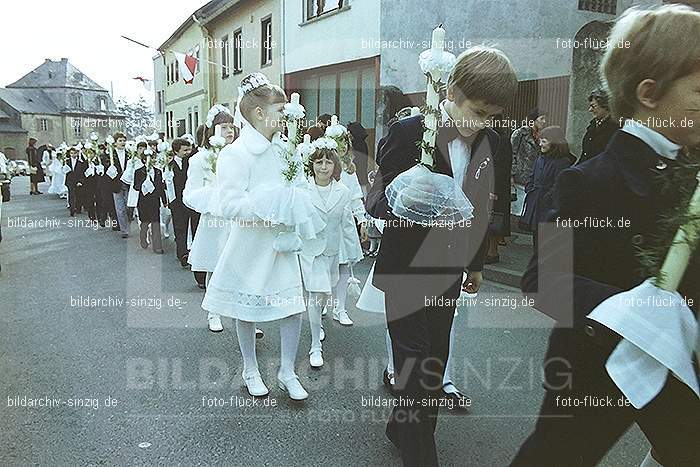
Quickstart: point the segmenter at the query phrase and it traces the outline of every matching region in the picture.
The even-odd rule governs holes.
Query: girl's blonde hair
[[[611,113],[618,118],[631,118],[637,109],[637,85],[646,78],[656,80],[656,98],[662,98],[675,81],[692,73],[700,67],[700,13],[687,6],[679,5],[666,5],[655,9],[641,9],[634,7],[625,11],[611,30],[608,40],[608,46],[601,61],[600,70],[601,79],[608,93]]]

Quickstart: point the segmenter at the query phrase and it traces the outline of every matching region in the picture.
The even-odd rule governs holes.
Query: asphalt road
[[[266,406],[240,406],[251,401],[240,382],[241,360],[231,320],[224,320],[225,332],[214,334],[206,329],[206,314],[199,308],[203,294],[195,285],[191,272],[181,269],[174,255],[173,239],[165,241],[166,254],[160,257],[140,248],[136,235],[124,241],[115,231],[71,224],[64,201],[48,195],[29,197],[27,176],[13,180],[13,200],[2,207],[0,300],[0,465],[299,465],[400,465],[398,454],[383,434],[388,408],[365,406],[369,397],[390,399],[380,380],[386,360],[383,316],[348,310],[356,325],[346,329],[326,318],[325,366],[318,372],[308,366],[309,326],[305,319],[297,362],[298,374],[311,397],[303,404],[292,403],[274,384],[279,353],[279,335],[275,325],[261,325],[267,336],[257,344],[262,375],[272,391]],[[532,429],[543,393],[541,363],[551,322],[536,311],[521,305],[517,291],[488,282],[479,293],[479,305],[461,308],[457,318],[456,384],[473,399],[469,414],[443,410],[436,435],[442,466],[505,466]],[[649,447],[638,428],[633,427],[608,455],[602,465],[637,466]],[[366,259],[355,269],[363,282],[372,263]],[[90,306],[89,298],[101,300],[101,306]],[[72,219],[86,223],[84,215]]]

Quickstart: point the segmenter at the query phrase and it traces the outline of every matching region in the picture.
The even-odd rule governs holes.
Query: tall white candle
[[[444,50],[445,30],[440,26],[439,26],[433,30],[432,37],[431,48],[438,50]]]
[[[420,108],[415,106],[411,108],[411,117],[416,116],[420,114]]]
[[[297,93],[295,92],[291,94],[291,103],[297,105],[300,103],[300,95]]]
[[[305,134],[303,140],[304,144],[310,144],[311,142],[311,136],[309,134]]]
[[[337,115],[333,115],[331,118],[331,125],[337,125],[338,123],[338,119]]]
[[[221,129],[220,125],[216,125],[215,128],[215,136],[220,137],[221,135]]]

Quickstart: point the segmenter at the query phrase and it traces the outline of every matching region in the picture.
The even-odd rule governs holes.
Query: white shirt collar
[[[173,159],[177,164],[180,169],[182,169],[182,158],[179,156],[175,155],[173,158]]]
[[[624,124],[622,130],[640,139],[648,145],[659,155],[668,159],[675,160],[681,147],[681,146],[674,143],[658,132],[638,122],[636,122],[630,119],[627,119]]]

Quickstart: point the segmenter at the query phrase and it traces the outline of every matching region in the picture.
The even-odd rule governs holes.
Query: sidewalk
[[[512,236],[506,238],[507,246],[503,246],[499,247],[499,251],[500,259],[498,263],[484,265],[484,278],[489,281],[506,285],[520,289],[520,281],[532,256],[533,251],[532,240],[532,235],[520,232],[514,227],[512,231]],[[515,226],[517,221],[513,219],[512,225]]]

